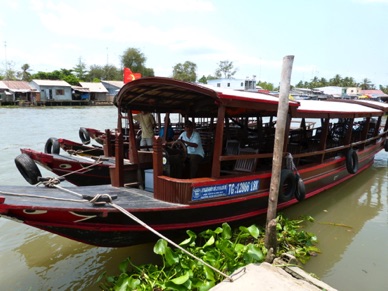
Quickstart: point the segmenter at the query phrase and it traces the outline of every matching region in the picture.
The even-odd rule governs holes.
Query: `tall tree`
[[[196,69],[197,71],[197,66],[194,62],[187,61],[186,62],[182,64],[180,63],[176,64],[173,68],[173,78],[178,80],[190,82],[195,82],[197,78]]]
[[[379,85],[379,89],[385,93],[386,94],[388,94],[388,86],[385,86]]]
[[[364,90],[375,89],[374,85],[372,83],[368,78],[364,78],[362,81],[362,83],[360,85],[361,89]]]
[[[103,81],[104,80],[118,80],[122,81],[123,79],[123,71],[112,65],[111,65],[108,64],[103,67],[104,75]]]
[[[4,76],[4,80],[17,80],[16,74],[17,76],[17,74],[14,68],[14,63],[12,62],[7,62],[7,64]]]
[[[85,81],[86,79],[87,72],[86,68],[86,64],[83,62],[81,56],[78,60],[78,63],[73,69],[75,76],[81,81]]]
[[[203,75],[198,81],[198,82],[203,84],[207,84],[207,79],[205,75]]]
[[[231,79],[235,74],[237,71],[237,69],[234,69],[234,67],[233,62],[226,60],[225,61],[221,61],[218,63],[218,67],[215,72],[215,74],[217,78],[221,78],[223,77],[227,79]]]
[[[147,68],[145,67],[146,58],[142,52],[138,49],[134,48],[128,48],[121,57],[121,60],[122,66],[131,69],[132,72],[137,73],[141,73],[142,77],[147,77],[154,76],[154,72],[153,69]]]
[[[30,66],[27,64],[25,64],[21,67],[22,71],[17,72],[17,76],[20,80],[29,82],[30,81],[32,80],[30,70]]]
[[[274,85],[271,83],[260,81],[257,84],[257,85],[266,90],[273,91],[274,91]]]
[[[93,82],[103,80],[105,77],[105,71],[103,67],[99,65],[92,65],[89,67],[89,71],[86,79],[87,79],[88,82]]]
[[[335,77],[329,80],[330,84],[330,85],[335,86],[341,86],[342,79],[340,75],[338,74],[334,76]]]

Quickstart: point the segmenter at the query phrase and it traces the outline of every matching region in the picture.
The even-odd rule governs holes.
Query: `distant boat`
[[[166,78],[153,77],[140,79],[125,84],[118,94],[115,103],[118,108],[118,119],[116,132],[103,141],[115,145],[114,162],[109,167],[111,185],[75,187],[57,187],[58,181],[36,178],[48,187],[16,186],[0,186],[0,215],[71,239],[98,246],[113,247],[123,247],[156,240],[157,236],[144,226],[149,227],[169,237],[173,237],[190,229],[195,231],[219,225],[224,222],[241,224],[255,220],[267,212],[279,98],[264,94],[213,88]],[[278,209],[285,208],[311,197],[354,177],[371,166],[376,153],[383,149],[387,150],[388,123],[383,124],[383,117],[388,111],[388,104],[382,103],[366,104],[309,100],[289,101],[287,124],[284,137],[283,159],[278,192]],[[195,178],[189,178],[189,172],[187,144],[181,141],[164,145],[161,138],[155,137],[152,151],[137,150],[132,114],[133,110],[145,111],[166,114],[180,114],[183,119],[193,121],[201,138],[205,154]],[[125,175],[128,170],[134,180],[128,183]],[[28,172],[37,173],[33,163]]]
[[[74,154],[78,155],[93,156],[99,156],[104,155],[104,151],[102,146],[89,146],[82,143],[78,143],[67,139],[61,138],[54,138],[52,137],[47,140],[44,148],[44,152],[48,154],[60,154],[61,149],[70,154],[74,155]]]

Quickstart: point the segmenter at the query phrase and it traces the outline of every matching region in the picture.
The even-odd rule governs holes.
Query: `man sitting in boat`
[[[187,147],[187,152],[188,158],[190,165],[190,178],[196,177],[198,168],[200,164],[204,157],[204,151],[202,145],[200,134],[194,130],[194,124],[190,121],[185,121],[184,133],[183,131],[177,139],[184,142]]]

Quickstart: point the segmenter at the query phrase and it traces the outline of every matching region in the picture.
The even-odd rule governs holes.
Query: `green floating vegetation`
[[[116,276],[108,276],[104,273],[98,279],[106,281],[99,286],[103,290],[194,290],[204,291],[208,290],[225,279],[222,275],[180,250],[169,247],[165,240],[159,239],[153,249],[154,253],[161,256],[162,265],[146,264],[136,266],[129,257],[119,265],[120,274]],[[214,230],[207,230],[197,234],[192,231],[187,231],[188,238],[180,243],[181,247],[223,273],[229,275],[239,268],[252,263],[260,263],[264,261],[267,253],[264,242],[264,228],[253,225],[247,227],[241,226],[233,231],[226,222]],[[280,215],[277,218],[277,236],[278,244],[277,257],[286,252],[293,255],[302,263],[306,263],[311,256],[320,251],[316,246],[318,240],[314,234],[301,230],[303,222],[308,221],[313,222],[313,217],[305,217],[298,220],[290,220]]]

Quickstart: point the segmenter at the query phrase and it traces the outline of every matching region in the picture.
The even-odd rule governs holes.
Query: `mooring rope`
[[[287,153],[286,158],[285,156],[286,160],[286,168],[293,171],[293,172],[297,172],[295,173],[299,174],[296,166],[295,165],[292,154],[291,153]]]
[[[74,195],[82,199],[81,200],[67,199],[27,194],[12,193],[0,191],[0,194],[19,196],[48,199],[64,201],[75,202],[83,202],[81,203],[89,202],[95,205],[100,205],[107,204],[116,209],[161,238],[165,240],[172,245],[209,268],[218,273],[232,282],[235,280],[232,277],[222,272],[189,252],[177,244],[160,233],[128,211],[122,207],[114,203],[112,197],[108,194],[96,194],[93,198],[89,200],[85,199],[83,195],[71,190],[62,187],[58,185],[60,179],[54,178],[50,178],[41,182],[41,183],[48,187],[55,188],[66,192]]]
[[[88,166],[82,168],[62,175],[55,178],[55,177],[46,178],[42,178],[42,181],[41,181],[35,185],[38,186],[41,184],[42,184],[48,187],[52,187],[52,185],[59,184],[61,180],[61,178],[65,178],[65,177],[73,174],[79,172],[83,171],[103,163],[99,158],[96,162]],[[48,181],[50,182],[47,182]]]
[[[122,207],[114,203],[110,202],[108,204],[120,211],[124,214],[126,215],[133,220],[149,230],[175,247],[179,249],[188,255],[197,260],[214,271],[218,273],[228,279],[232,282],[234,281],[232,277],[224,273],[207,263],[201,259],[192,254],[160,233],[132,214]]]
[[[85,199],[80,200],[64,198],[53,197],[47,196],[38,195],[21,193],[17,193],[0,191],[0,194],[11,196],[17,196],[33,198],[41,198],[49,200],[65,201],[72,202],[78,202],[85,203],[90,201]]]
[[[97,150],[101,148],[96,147],[96,148],[89,149],[79,150],[74,150],[70,149],[66,151],[71,155],[77,155],[77,154],[79,155],[85,153],[87,153],[93,151],[97,149]]]

